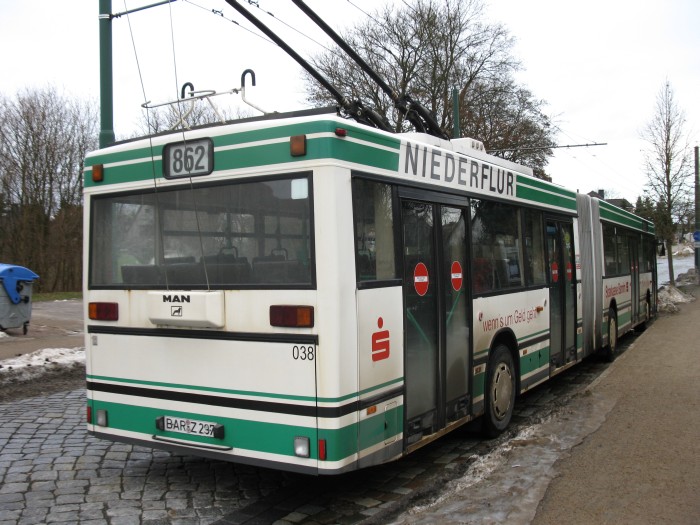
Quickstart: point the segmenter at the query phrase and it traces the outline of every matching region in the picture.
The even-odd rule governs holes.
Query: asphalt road
[[[6,359],[38,350],[48,348],[71,348],[84,346],[83,317],[83,303],[79,300],[63,301],[33,302],[28,333],[24,336],[22,328],[8,329],[6,333],[9,337],[0,338],[0,360]]]

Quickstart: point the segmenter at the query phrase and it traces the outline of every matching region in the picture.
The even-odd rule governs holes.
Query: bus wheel
[[[608,316],[608,344],[605,349],[604,354],[605,359],[607,362],[611,362],[615,359],[617,352],[618,341],[617,320],[615,310],[610,308]]]
[[[504,431],[510,422],[514,408],[516,385],[513,359],[509,349],[502,344],[496,347],[492,353],[488,364],[485,389],[485,413],[483,418],[482,429],[484,434],[489,437],[495,437]]]

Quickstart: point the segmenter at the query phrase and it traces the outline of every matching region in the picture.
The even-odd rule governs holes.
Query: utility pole
[[[100,56],[100,110],[101,126],[99,138],[100,148],[104,148],[115,141],[113,117],[113,76],[112,53],[112,19],[154,7],[175,2],[177,0],[162,0],[156,3],[114,14],[111,13],[112,5],[111,0],[99,0],[99,34]]]
[[[695,259],[696,282],[700,282],[700,161],[699,146],[695,146],[694,150],[695,170],[695,226],[694,237]]]
[[[113,119],[113,79],[112,56],[112,27],[111,0],[99,0],[99,31],[100,53],[100,110],[101,126],[99,138],[99,143],[101,149],[111,144],[115,141],[115,137]]]

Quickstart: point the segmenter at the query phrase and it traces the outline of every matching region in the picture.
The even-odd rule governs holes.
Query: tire
[[[485,411],[482,424],[482,433],[488,437],[498,437],[507,427],[511,420],[515,401],[516,387],[515,369],[512,356],[507,346],[501,344],[496,347],[491,354],[488,364],[484,395]]]
[[[613,362],[616,357],[618,349],[618,340],[617,317],[614,309],[610,307],[608,315],[608,343],[604,350],[604,357],[607,362]]]
[[[650,302],[648,296],[644,304],[644,315],[642,323],[635,327],[635,331],[640,332],[644,332],[648,326],[651,320],[651,307]]]

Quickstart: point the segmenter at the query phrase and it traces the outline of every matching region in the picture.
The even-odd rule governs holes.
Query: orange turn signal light
[[[281,327],[292,327],[309,328],[314,326],[314,309],[312,306],[296,305],[271,305],[269,312],[271,325]]]
[[[98,183],[98,182],[102,182],[104,179],[104,165],[102,164],[97,164],[92,167],[92,181]]]
[[[292,156],[305,156],[307,152],[306,149],[306,135],[297,135],[290,137],[290,152]]]
[[[90,302],[88,306],[88,315],[91,320],[108,321],[115,321],[119,319],[118,308],[118,303],[106,302]]]

